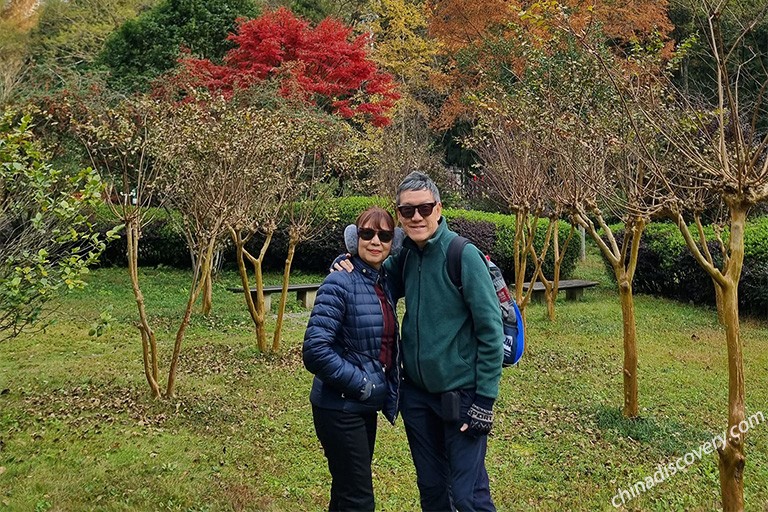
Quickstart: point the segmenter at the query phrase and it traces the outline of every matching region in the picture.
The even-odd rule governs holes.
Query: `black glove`
[[[476,396],[475,401],[468,410],[465,421],[468,425],[466,433],[475,437],[490,434],[493,424],[493,399],[480,396]]]

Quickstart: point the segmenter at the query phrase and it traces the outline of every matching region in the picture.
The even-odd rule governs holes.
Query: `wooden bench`
[[[596,286],[598,282],[582,280],[561,280],[559,283],[558,291],[566,290],[566,300],[571,301],[579,300],[583,295],[583,290],[586,288]],[[543,284],[538,281],[534,283],[532,300],[538,302],[543,301],[545,289]],[[523,290],[527,292],[530,286],[530,282],[523,283]]]
[[[289,284],[288,288],[288,292],[296,292],[297,298],[305,308],[311,309],[313,307],[320,284]],[[265,286],[263,290],[265,306],[265,310],[268,311],[271,309],[271,297],[274,293],[279,295],[282,291],[282,285],[276,286]],[[254,303],[258,302],[257,288],[251,288],[250,291]],[[240,293],[244,292],[242,287],[236,287],[227,289],[230,291]]]

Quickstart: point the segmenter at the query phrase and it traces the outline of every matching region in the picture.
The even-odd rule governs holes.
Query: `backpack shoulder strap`
[[[461,277],[461,258],[464,247],[471,242],[466,238],[459,235],[452,239],[448,246],[447,255],[447,269],[448,275],[451,281],[461,294],[463,293],[463,289]]]

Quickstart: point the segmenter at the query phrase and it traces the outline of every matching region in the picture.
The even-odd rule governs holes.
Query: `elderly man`
[[[447,228],[437,187],[427,175],[414,171],[400,183],[396,196],[398,219],[406,235],[402,251],[383,262],[398,297],[405,297],[406,311],[402,326],[402,355],[404,380],[401,389],[400,407],[416,472],[421,504],[423,511],[494,511],[495,507],[491,498],[485,463],[487,440],[493,421],[493,408],[501,375],[504,337],[499,304],[483,254],[471,243],[465,247],[461,256],[462,290],[458,289],[449,278],[446,265],[448,244],[458,235]]]

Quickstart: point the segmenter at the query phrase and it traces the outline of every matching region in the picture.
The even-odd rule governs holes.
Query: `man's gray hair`
[[[400,205],[400,197],[402,192],[406,191],[427,190],[431,192],[436,202],[441,202],[439,190],[433,180],[427,175],[418,171],[413,171],[406,176],[401,182],[398,187],[396,195],[396,204]]]

